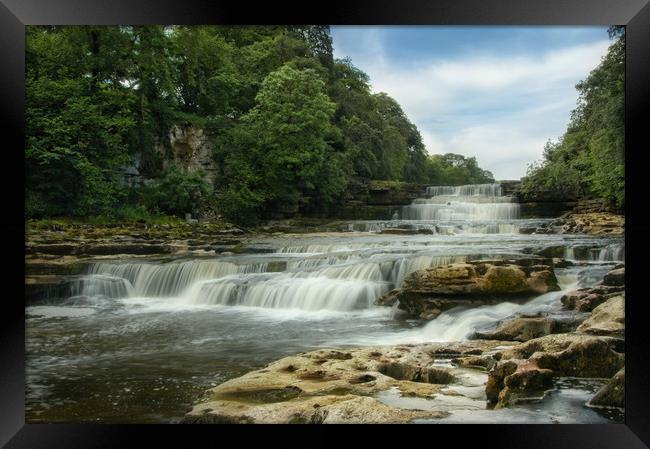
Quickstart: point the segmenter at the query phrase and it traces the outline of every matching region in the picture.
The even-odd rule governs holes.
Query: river
[[[502,195],[498,185],[430,188],[428,197],[417,200],[392,221],[354,221],[334,232],[253,237],[248,245],[265,251],[252,254],[225,254],[164,262],[151,260],[106,260],[87,264],[84,275],[70,285],[67,297],[41,301],[26,308],[26,418],[28,422],[97,422],[120,423],[177,422],[210,387],[288,355],[317,348],[464,340],[475,330],[491,327],[499,320],[518,313],[563,313],[559,299],[566,290],[595,284],[616,261],[624,261],[624,238],[569,234],[520,234],[519,228],[539,225],[545,219],[518,219],[518,205]],[[411,271],[470,259],[527,254],[543,248],[562,246],[564,256],[577,262],[575,266],[555,270],[563,291],[546,294],[522,304],[508,302],[468,309],[451,309],[430,322],[405,317],[398,309],[373,305],[378,297],[399,285]],[[498,411],[484,410],[484,401],[452,407],[454,413],[443,422],[620,422],[621,414],[598,412],[583,406],[604,380],[563,379],[544,402]],[[405,235],[382,233],[386,228],[423,232]],[[380,399],[392,403],[406,400],[387,393]]]

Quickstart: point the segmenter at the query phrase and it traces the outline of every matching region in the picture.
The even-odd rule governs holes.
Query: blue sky
[[[492,171],[497,179],[517,179],[524,175],[528,164],[541,158],[545,141],[562,136],[578,97],[575,84],[586,77],[599,63],[610,45],[606,27],[540,27],[446,26],[331,26],[335,58],[350,57],[354,65],[368,74],[374,92],[386,92],[400,103],[408,116],[418,127],[429,152],[433,154],[451,152],[476,157],[481,167]]]

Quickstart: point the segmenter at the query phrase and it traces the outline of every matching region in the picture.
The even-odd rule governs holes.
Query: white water
[[[498,210],[502,206],[511,207],[497,185],[430,188],[430,195],[471,203],[477,210],[457,205],[458,212],[467,216],[457,221],[407,220],[351,223],[353,231],[289,236],[257,237],[251,244],[274,248],[274,253],[237,255],[168,262],[114,260],[90,265],[85,274],[69,282],[68,300],[27,307],[27,406],[30,419],[94,417],[116,421],[166,421],[182,415],[205,389],[284,356],[323,347],[463,340],[476,331],[518,314],[557,313],[564,290],[598,282],[613,263],[624,259],[624,239],[578,235],[524,235],[517,232],[519,226],[530,227],[531,221],[505,218],[482,221],[480,208]],[[408,274],[419,269],[472,259],[517,256],[542,248],[562,246],[580,266],[557,270],[563,291],[542,295],[523,304],[506,302],[472,308],[448,310],[431,322],[407,318],[396,308],[374,306],[377,297],[400,285]],[[429,234],[401,235],[376,233],[394,225],[432,230]],[[433,209],[443,204],[415,203]]]
[[[569,246],[565,248],[564,254],[564,258],[572,261],[603,262],[612,261],[625,262],[625,246],[624,242],[617,242],[601,247],[589,248],[591,247],[573,246]]]
[[[464,261],[466,256],[404,255],[389,255],[381,253],[340,257],[317,257],[286,262],[287,271],[273,273],[265,272],[268,263],[239,264],[206,260],[164,264],[136,263],[121,264],[101,263],[90,266],[89,272],[126,276],[124,279],[113,276],[109,279],[118,279],[133,287],[112,295],[116,298],[157,297],[168,301],[176,307],[199,305],[225,305],[288,309],[346,311],[371,308],[377,298],[391,289],[399,286],[407,275],[414,271],[429,267]],[[95,274],[87,276],[88,280],[96,280],[98,289],[109,276]],[[311,245],[305,247],[295,247],[297,253],[314,252],[299,250],[310,249]]]
[[[464,220],[469,221],[492,220],[513,220],[519,218],[519,205],[510,197],[502,196],[500,184],[491,184],[456,186],[433,186],[427,188],[427,194],[432,196],[424,199],[415,199],[411,205],[402,207],[402,220],[432,220],[445,221]]]

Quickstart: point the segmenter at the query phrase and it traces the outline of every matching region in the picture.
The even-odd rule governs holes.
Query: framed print
[[[473,433],[476,443],[496,447],[643,448],[650,442],[647,413],[648,383],[642,286],[647,231],[643,153],[648,91],[650,7],[643,0],[550,2],[353,2],[307,11],[283,4],[250,5],[192,2],[23,2],[4,0],[0,10],[5,64],[1,68],[7,166],[3,182],[10,204],[2,223],[9,251],[3,344],[1,443],[9,447],[128,447],[136,436],[178,447],[196,434],[207,439],[256,437],[239,423],[277,435],[288,432],[362,431],[381,436],[404,423],[425,439],[431,431],[455,438]]]

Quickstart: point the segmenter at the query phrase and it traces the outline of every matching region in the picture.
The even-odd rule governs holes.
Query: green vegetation
[[[624,166],[624,144],[625,36],[623,27],[611,27],[609,33],[613,42],[599,66],[595,68],[585,80],[577,84],[576,88],[580,94],[577,108],[573,111],[566,133],[556,142],[548,142],[545,148],[543,160],[530,166],[527,174],[522,183],[522,192],[534,195],[540,193],[549,194],[561,197],[588,198],[602,197],[611,200],[622,209],[625,199]]]
[[[27,28],[26,69],[27,107],[26,159],[26,216],[31,219],[64,216],[110,220],[150,221],[165,214],[180,216],[211,210],[237,223],[278,216],[324,215],[339,205],[352,178],[437,184],[459,184],[493,181],[492,175],[478,167],[475,159],[452,154],[428,156],[419,132],[396,101],[384,93],[371,93],[369,77],[348,60],[333,59],[331,37],[327,26],[31,26]],[[174,167],[168,136],[171,126],[188,124],[204,129],[214,145],[215,183],[209,186],[201,174]],[[136,161],[146,186],[130,187],[123,179],[125,170]]]

